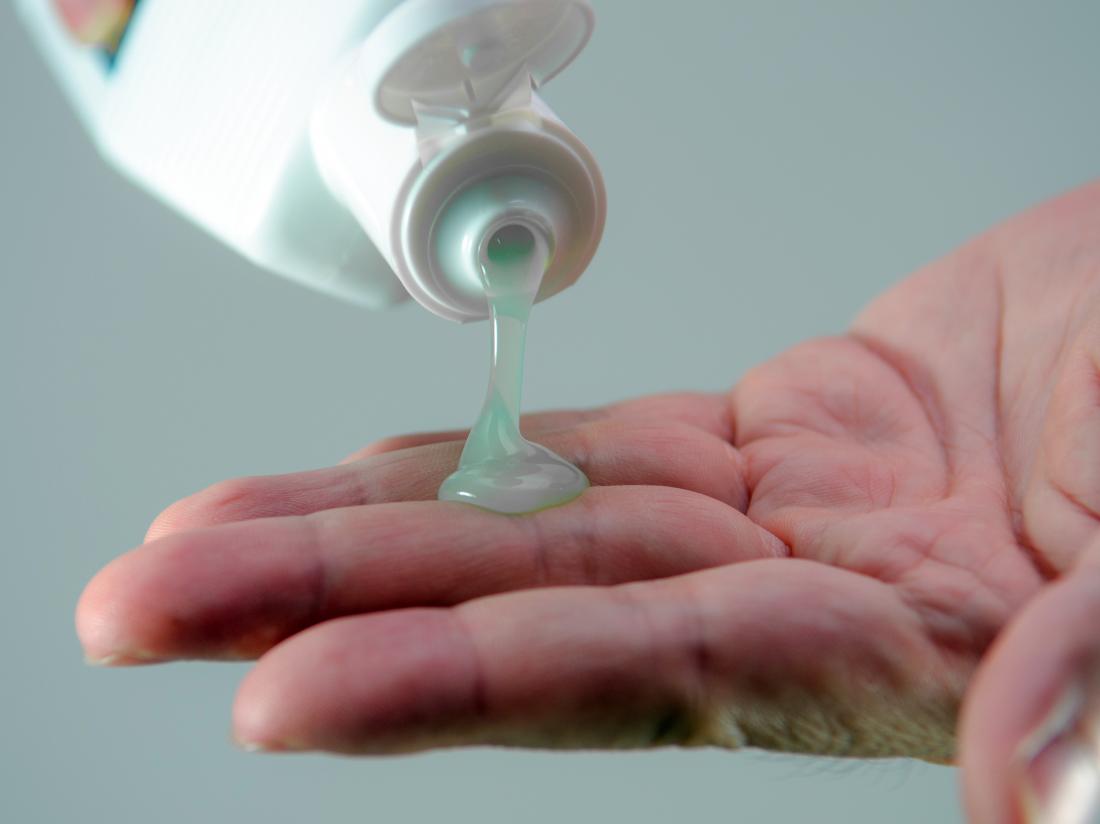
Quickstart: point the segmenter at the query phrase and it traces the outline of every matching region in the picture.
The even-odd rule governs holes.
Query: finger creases
[[[678,489],[638,486],[593,488],[568,505],[521,517],[501,516],[458,503],[410,502],[327,510],[310,515],[253,520],[168,535],[115,560],[90,582],[78,606],[77,628],[89,657],[149,660],[252,657],[311,624],[338,616],[405,607],[457,604],[473,598],[516,589],[576,584],[603,585],[663,577],[749,559],[774,557],[786,551],[782,544],[734,509],[706,495]]]
[[[301,633],[270,651],[243,682],[234,707],[235,736],[245,744],[271,750],[316,749],[348,753],[406,752],[434,747],[481,744],[554,748],[628,748],[666,745],[744,747],[856,756],[913,756],[943,761],[951,757],[955,686],[932,676],[942,672],[916,620],[881,583],[793,558],[754,561],[669,579],[604,588],[555,588],[495,595],[448,609],[413,609],[338,619]],[[866,620],[875,621],[875,632],[866,632]]]
[[[221,482],[168,508],[155,520],[146,537],[147,541],[185,530],[252,519],[303,514],[357,505],[433,500],[442,481],[456,468],[463,444],[458,440],[397,449],[325,469],[275,476],[242,478]],[[715,435],[688,423],[598,420],[564,431],[548,432],[536,440],[579,466],[594,486],[640,485],[673,487],[707,495],[743,511],[747,504],[744,462],[736,449]]]

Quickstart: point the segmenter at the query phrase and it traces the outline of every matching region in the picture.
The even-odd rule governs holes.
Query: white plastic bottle
[[[601,175],[591,153],[542,101],[536,90],[570,63],[590,37],[595,18],[586,0],[138,0],[114,55],[74,42],[48,0],[16,0],[17,9],[41,45],[103,154],[127,175],[259,265],[322,291],[370,307],[384,307],[410,295],[434,313],[460,322],[487,317],[478,268],[486,233],[515,215],[544,228],[554,250],[539,296],[545,298],[572,284],[589,264],[602,234],[606,205]],[[497,177],[530,179],[487,212],[468,211],[470,223],[451,252],[434,237],[449,208],[463,191]]]

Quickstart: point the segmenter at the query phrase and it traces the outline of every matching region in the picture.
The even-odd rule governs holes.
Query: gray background
[[[7,822],[385,821],[660,822],[669,820],[959,822],[954,771],[913,763],[852,765],[755,753],[529,754],[481,750],[379,760],[249,756],[231,749],[227,739],[230,700],[244,666],[189,664],[130,671],[95,671],[82,664],[70,617],[82,585],[105,561],[138,543],[149,520],[170,501],[222,478],[324,465],[386,433],[468,424],[480,403],[485,377],[486,328],[453,326],[414,306],[368,315],[255,270],[133,188],[100,163],[6,6],[0,12],[0,376],[0,488],[6,540],[0,559],[3,724],[0,728],[0,820]],[[1100,174],[1100,4],[1081,2],[733,2],[604,0],[598,34],[576,66],[549,86],[547,98],[601,158],[611,200],[606,240],[581,283],[537,310],[530,352],[528,408],[598,403],[655,390],[726,387],[751,365],[808,336],[840,330],[863,302],[898,278],[1015,211]]]

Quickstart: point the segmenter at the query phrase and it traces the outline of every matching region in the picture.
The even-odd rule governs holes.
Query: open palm
[[[730,393],[657,396],[592,411],[528,416],[524,433],[582,466],[595,487],[565,507],[510,518],[431,499],[460,454],[460,433],[408,436],[376,444],[334,469],[224,482],[172,506],[155,521],[145,545],[113,562],[87,587],[77,617],[88,656],[116,664],[188,658],[262,658],[238,692],[235,731],[244,744],[270,749],[389,752],[468,743],[578,747],[681,745],[751,746],[822,754],[954,760],[959,708],[967,698],[963,740],[970,806],[976,821],[1017,821],[1013,748],[1048,709],[1077,641],[1053,629],[1067,598],[1042,598],[1086,559],[1100,508],[1100,188],[1094,185],[1016,219],[914,276],[871,304],[846,335],[804,344],[749,373]],[[1001,632],[1027,611],[1037,611],[1033,626]],[[1033,671],[1043,655],[1051,657],[1046,675]]]

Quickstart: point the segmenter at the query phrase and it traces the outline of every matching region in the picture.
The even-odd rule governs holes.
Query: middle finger
[[[670,576],[738,561],[784,554],[783,545],[740,512],[705,495],[664,487],[631,486],[590,489],[575,502],[523,517],[504,517],[465,505],[446,502],[408,502],[331,510],[307,516],[262,519],[190,531],[163,538],[116,559],[89,584],[78,608],[78,629],[88,656],[120,663],[178,658],[248,658],[314,623],[343,615],[412,606],[451,605],[489,594],[525,588],[576,584],[605,585]]]

